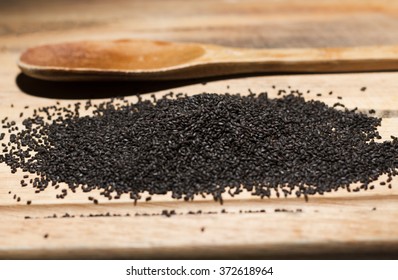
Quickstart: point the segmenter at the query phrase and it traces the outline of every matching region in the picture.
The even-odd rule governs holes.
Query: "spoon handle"
[[[215,48],[210,48],[201,60],[210,62],[211,61],[218,66],[218,72],[229,72],[223,74],[242,73],[269,72],[280,73],[304,73],[327,72],[354,72],[375,71],[398,70],[398,46],[377,46],[373,47],[328,48],[300,49],[261,49],[257,50],[253,49]]]

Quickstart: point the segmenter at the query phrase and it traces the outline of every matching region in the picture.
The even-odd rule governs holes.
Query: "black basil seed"
[[[139,99],[135,104],[120,98],[94,105],[89,101],[84,105],[78,103],[64,107],[59,105],[36,109],[32,116],[23,120],[24,129],[10,135],[9,141],[0,155],[0,162],[6,163],[14,174],[19,169],[30,174],[34,179],[29,181],[37,194],[49,187],[58,188],[60,183],[65,183],[72,192],[81,187],[85,193],[97,188],[109,199],[118,199],[125,193],[135,201],[140,200],[143,193],[163,195],[169,193],[176,199],[192,200],[196,196],[212,195],[215,200],[222,203],[224,194],[237,195],[245,190],[262,198],[273,195],[285,197],[292,194],[307,200],[309,196],[344,189],[350,192],[350,183],[359,183],[361,187],[352,191],[372,189],[371,183],[385,173],[389,178],[396,175],[398,140],[393,137],[391,141],[375,142],[381,138],[377,130],[381,123],[381,119],[347,109],[340,102],[329,108],[324,102],[303,99],[301,91],[294,90],[288,95],[284,89],[277,92],[284,97],[271,100],[266,93],[256,94],[250,91],[249,96],[233,95],[201,94],[188,97],[180,92],[173,100],[170,93],[157,100],[153,94],[151,101]],[[94,109],[92,116],[81,116],[80,111]],[[6,130],[15,125],[14,121],[8,123],[3,119]],[[67,194],[66,189],[56,196],[62,200]],[[99,201],[91,197],[94,204]]]

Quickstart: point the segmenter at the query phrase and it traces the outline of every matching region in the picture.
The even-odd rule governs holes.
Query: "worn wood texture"
[[[367,46],[398,44],[398,6],[396,1],[293,1],[240,1],[97,1],[81,2],[40,0],[36,1],[0,1],[0,118],[17,119],[24,106],[29,105],[31,109],[54,104],[58,100],[64,104],[87,98],[104,98],[123,94],[133,101],[140,92],[146,99],[151,92],[160,95],[171,90],[193,94],[203,92],[226,92],[269,91],[271,97],[277,97],[272,87],[285,88],[290,87],[312,92],[307,96],[331,104],[337,101],[336,96],[342,96],[345,106],[362,110],[375,109],[378,116],[384,117],[380,131],[384,139],[398,134],[397,72],[376,73],[234,77],[196,81],[81,84],[37,81],[20,74],[15,62],[23,49],[38,44],[88,39],[140,38],[211,43],[234,47],[278,48]],[[307,203],[297,198],[261,200],[246,194],[234,199],[226,199],[223,207],[207,198],[191,202],[174,201],[167,197],[155,197],[151,202],[139,202],[136,207],[126,198],[109,202],[101,198],[97,206],[88,201],[86,194],[78,192],[60,200],[54,199],[57,193],[54,189],[35,195],[30,187],[20,188],[21,174],[10,174],[8,167],[0,164],[0,258],[244,258],[339,258],[398,257],[398,182],[393,180],[393,188],[378,187],[371,191],[354,194],[342,191],[312,198]],[[175,210],[178,215],[169,218],[157,215],[163,210]],[[88,217],[86,216],[109,213],[119,217]],[[190,210],[206,212],[200,215],[190,215]],[[20,203],[13,199],[14,193],[21,197]],[[32,205],[26,205],[26,200],[33,200]],[[67,213],[75,218],[63,217]],[[283,208],[288,212],[274,211]],[[367,91],[359,91],[366,85]],[[59,218],[47,218],[55,214]],[[316,93],[325,93],[317,98]],[[332,90],[334,95],[326,94]]]

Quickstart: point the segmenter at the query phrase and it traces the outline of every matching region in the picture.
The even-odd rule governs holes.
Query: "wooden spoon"
[[[18,62],[19,66],[25,74],[39,79],[68,81],[99,80],[165,80],[195,78],[244,73],[277,73],[336,72],[394,70],[398,70],[398,46],[358,47],[354,48],[280,49],[254,49],[232,48],[213,45],[125,39],[109,41],[82,41],[40,46],[28,49],[22,54]]]

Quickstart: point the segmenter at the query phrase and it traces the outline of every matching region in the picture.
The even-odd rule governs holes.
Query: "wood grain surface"
[[[199,80],[164,82],[72,83],[39,81],[20,74],[16,64],[19,55],[25,48],[40,44],[90,39],[138,38],[218,44],[233,47],[274,48],[338,47],[386,45],[398,44],[398,2],[394,1],[266,1],[218,1],[97,1],[17,1],[0,1],[0,120],[6,116],[20,123],[19,113],[28,105],[25,116],[35,108],[52,105],[57,101],[66,104],[91,98],[99,98],[97,102],[113,96],[124,95],[135,101],[137,93],[147,98],[153,93],[159,96],[171,90],[191,94],[213,92],[247,93],[249,88],[254,91],[268,91],[270,97],[276,97],[277,91],[271,87],[312,90],[306,97],[321,100],[332,106],[340,95],[345,106],[365,111],[373,108],[383,120],[380,132],[384,139],[398,134],[398,72],[331,74],[240,76]],[[398,181],[394,179],[392,189],[382,186],[370,191],[353,194],[343,190],[323,196],[311,197],[308,203],[298,198],[260,200],[247,194],[233,199],[225,199],[224,206],[207,199],[199,199],[192,202],[175,201],[167,196],[154,197],[150,202],[139,202],[137,206],[124,197],[118,201],[99,199],[99,205],[92,204],[82,192],[71,193],[63,200],[56,199],[57,190],[49,190],[36,195],[30,187],[20,188],[21,173],[11,174],[9,168],[2,163],[0,167],[0,258],[258,258],[396,258],[398,254]],[[178,214],[168,217],[159,214],[164,210],[173,210]],[[13,199],[14,194],[21,198],[20,203]],[[27,200],[32,200],[32,205],[26,205]],[[192,215],[200,210],[202,214]]]

